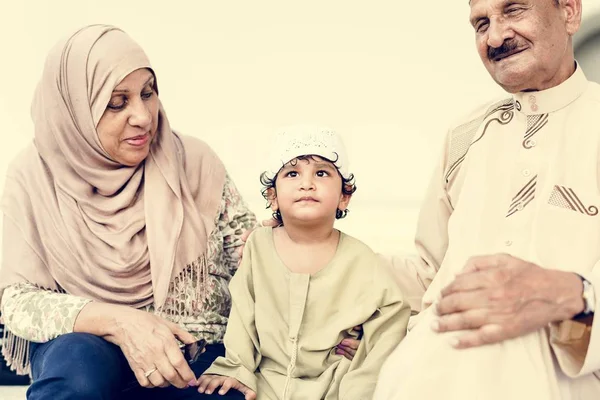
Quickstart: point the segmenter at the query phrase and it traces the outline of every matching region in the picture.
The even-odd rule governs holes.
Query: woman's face
[[[159,104],[157,93],[153,90],[155,77],[148,69],[142,68],[129,73],[114,89],[111,98],[97,126],[97,131],[101,145],[113,160],[125,166],[137,166],[147,157],[151,143],[157,133]]]

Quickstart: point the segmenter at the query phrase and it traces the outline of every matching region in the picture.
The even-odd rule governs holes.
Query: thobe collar
[[[531,115],[552,113],[565,107],[577,99],[586,89],[588,85],[588,81],[580,66],[576,64],[575,72],[565,81],[557,86],[542,91],[524,92],[513,94],[513,101],[516,110],[526,115]]]

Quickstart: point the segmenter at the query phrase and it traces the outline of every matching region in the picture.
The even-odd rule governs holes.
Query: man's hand
[[[362,337],[362,326],[358,325],[352,329],[358,333],[358,339],[350,338],[346,338],[341,341],[336,347],[336,354],[341,355],[348,359],[348,360],[352,361],[355,355],[360,344],[360,341]]]
[[[234,378],[217,375],[202,375],[198,380],[198,392],[201,393],[212,394],[218,387],[222,387],[218,392],[219,395],[225,395],[230,389],[234,389],[244,394],[246,400],[256,400],[256,393],[252,390]]]
[[[469,331],[452,340],[452,345],[458,348],[474,347],[518,337],[545,327],[551,322],[567,320],[582,311],[584,307],[582,296],[583,286],[580,278],[574,273],[546,269],[506,254],[475,257],[470,259],[462,272],[456,276],[455,280],[442,290],[440,300],[434,306],[439,318],[433,322],[432,329],[439,332],[465,330]]]

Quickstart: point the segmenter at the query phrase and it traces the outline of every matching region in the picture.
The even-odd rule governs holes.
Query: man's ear
[[[565,20],[565,27],[569,35],[572,36],[579,30],[581,24],[582,14],[582,0],[559,0],[559,6],[562,9]]]

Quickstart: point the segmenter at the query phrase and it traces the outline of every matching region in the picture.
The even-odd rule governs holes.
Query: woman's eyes
[[[128,97],[125,95],[118,95],[120,96],[113,97],[106,107],[112,110],[117,111],[121,110],[125,108],[129,101]],[[154,90],[148,90],[141,93],[140,96],[143,100],[148,100],[154,96]]]

